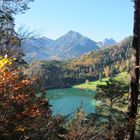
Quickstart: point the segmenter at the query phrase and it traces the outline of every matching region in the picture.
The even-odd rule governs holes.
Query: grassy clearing
[[[73,86],[73,88],[86,89],[96,90],[96,86],[98,85],[102,85],[106,84],[105,80],[106,81],[111,77],[107,78],[102,78],[102,81],[99,81],[99,80],[91,82],[85,83],[78,85]],[[124,81],[125,83],[129,83],[130,80],[129,79],[130,77],[128,73],[127,72],[123,72],[119,74],[118,74],[112,78],[115,78],[117,80]]]

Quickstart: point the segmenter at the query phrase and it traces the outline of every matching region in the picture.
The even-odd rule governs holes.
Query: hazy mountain
[[[22,44],[22,47],[24,51],[25,55],[25,60],[29,61],[36,60],[40,60],[57,59],[65,59],[65,60],[73,58],[78,57],[84,54],[94,50],[99,49],[99,47],[96,42],[86,37],[85,37],[78,33],[73,31],[71,31],[66,34],[55,40],[52,40],[45,37],[40,38],[33,40],[29,40]]]
[[[28,41],[29,43],[35,46],[37,46],[43,49],[45,49],[51,45],[54,41],[54,40],[44,37],[40,37],[42,38],[33,39]]]
[[[105,39],[97,44],[101,47],[111,46],[117,44],[117,42],[112,38],[107,38],[109,39],[105,38]]]
[[[32,39],[25,41],[27,42],[22,42],[22,45],[21,46],[23,50],[25,55],[24,59],[29,62],[31,61],[38,60],[47,60],[49,56],[48,53],[48,51],[47,51],[52,43],[53,43],[53,40],[49,39],[45,37],[41,37],[43,38]]]
[[[55,41],[51,47],[51,50],[50,48],[49,52],[51,55],[51,57],[54,56],[58,57],[62,59],[69,59],[81,56],[81,55],[91,51],[95,50],[99,48],[97,45],[97,43],[93,41],[86,37],[85,37],[78,33],[73,31],[71,31],[69,32],[63,36],[59,38],[56,40]]]

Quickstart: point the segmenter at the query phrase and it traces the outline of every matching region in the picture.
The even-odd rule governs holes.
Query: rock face
[[[112,38],[107,38],[109,39],[105,38],[104,41],[99,42],[98,44],[100,47],[104,47],[114,45],[118,43]]]
[[[99,49],[98,43],[94,41],[86,37],[85,37],[78,33],[73,31],[71,31],[69,32],[63,36],[55,40],[52,40],[45,37],[40,38],[32,40],[29,40],[23,43],[22,44],[22,49],[24,50],[25,56],[25,60],[29,62],[31,61],[38,60],[42,60],[57,59],[62,60],[60,59],[66,60],[78,57],[86,53],[90,52],[94,50]]]

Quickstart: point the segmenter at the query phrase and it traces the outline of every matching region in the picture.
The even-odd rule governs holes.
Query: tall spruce
[[[108,140],[110,135],[115,138],[118,139],[122,139],[123,134],[122,132],[124,124],[125,126],[126,120],[126,114],[122,111],[119,110],[119,107],[125,107],[126,103],[125,105],[126,100],[125,97],[128,92],[128,85],[120,81],[118,81],[112,78],[110,78],[107,82],[106,80],[106,84],[102,85],[97,85],[96,92],[98,93],[95,95],[95,99],[100,101],[97,105],[96,110],[97,108],[96,113],[102,118],[103,116],[104,120],[104,121],[101,119],[99,119],[100,128],[104,129],[105,131],[104,133],[107,137]]]

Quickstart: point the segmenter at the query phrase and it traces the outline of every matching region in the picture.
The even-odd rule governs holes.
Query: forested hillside
[[[129,71],[130,67],[129,61],[130,57],[130,51],[131,47],[132,37],[128,37],[119,43],[118,44],[97,50],[85,55],[81,56],[81,57],[76,59],[72,59],[68,61],[39,61],[30,65],[30,68],[25,72],[30,75],[38,77],[38,78],[43,80],[43,84],[45,84],[47,88],[59,88],[72,86],[73,84],[84,83],[86,79],[90,81],[93,80],[97,79],[101,79],[103,77],[107,77],[112,76],[123,71]]]

